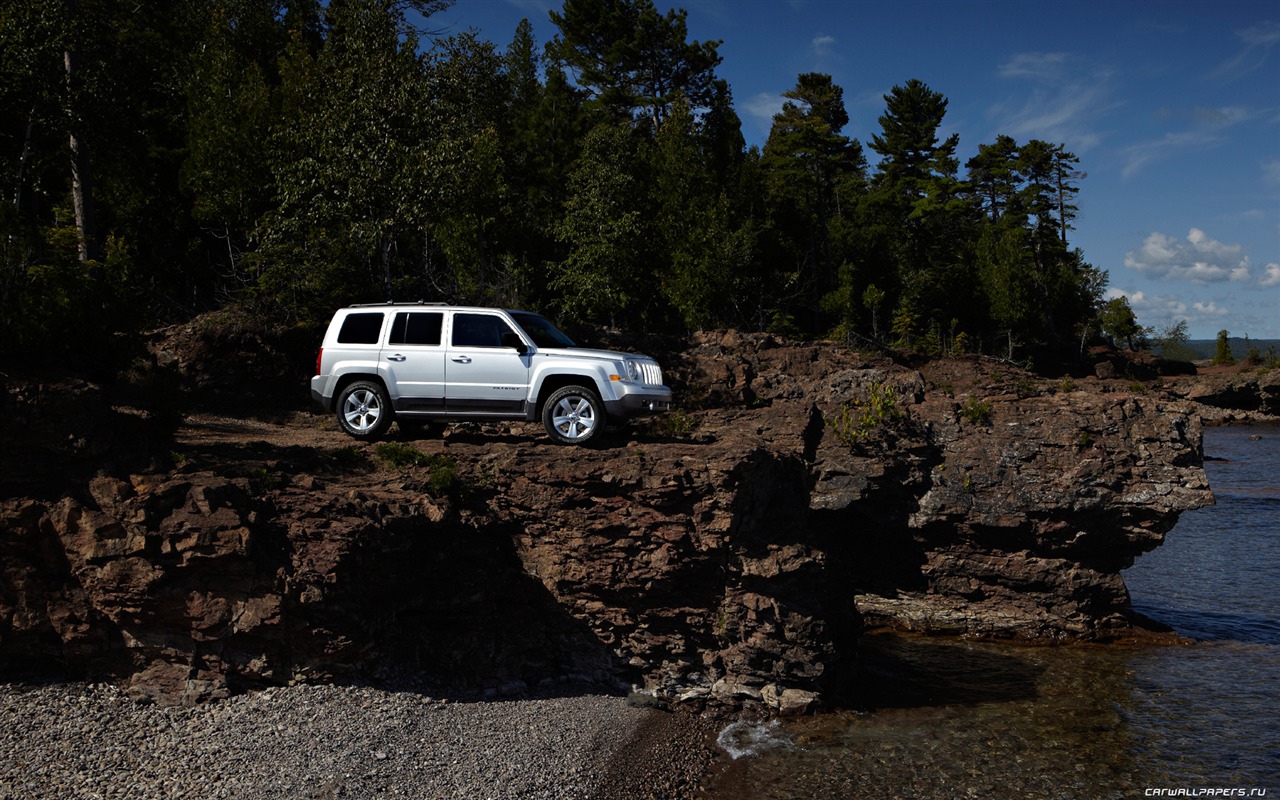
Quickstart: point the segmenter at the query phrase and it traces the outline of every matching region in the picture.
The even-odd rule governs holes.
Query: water
[[[711,800],[854,800],[864,798],[1056,798],[1088,800],[1156,796],[1152,790],[1185,792],[1180,796],[1280,796],[1280,476],[1280,426],[1207,429],[1205,453],[1207,471],[1219,505],[1185,514],[1160,548],[1142,557],[1125,575],[1136,609],[1198,640],[1186,646],[1117,646],[1025,647],[992,643],[873,637],[865,643],[863,665],[884,683],[874,712],[831,714],[791,721],[762,735],[771,747],[733,759],[709,790]],[[734,742],[751,742],[750,733],[739,730]]]

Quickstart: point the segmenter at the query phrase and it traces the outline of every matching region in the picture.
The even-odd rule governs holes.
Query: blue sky
[[[923,0],[687,0],[681,4],[655,0],[658,8],[684,7],[692,40],[722,40],[720,76],[729,81],[748,144],[764,145],[771,119],[800,72],[826,72],[842,87],[851,121],[844,132],[867,144],[884,110],[883,96],[894,86],[916,77],[950,100],[942,134],[959,133],[961,164],[1003,132],[1022,142],[1034,138],[1063,144],[1080,158],[1079,216],[1070,242],[1110,275],[1110,293],[1127,295],[1141,323],[1159,328],[1186,319],[1192,339],[1213,338],[1220,329],[1256,339],[1280,337],[1280,0],[1218,0],[1210,2]],[[472,28],[502,48],[509,44],[520,19],[529,18],[540,46],[556,35],[547,13],[561,4],[544,0],[461,0],[430,21],[453,32]]]

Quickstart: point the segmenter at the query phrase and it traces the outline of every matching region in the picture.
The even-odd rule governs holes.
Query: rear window
[[[440,345],[441,335],[443,314],[436,312],[429,313],[415,312],[400,312],[395,315],[389,339],[389,344],[426,345]]]
[[[343,344],[377,344],[384,317],[383,313],[357,313],[349,314],[345,319],[339,332],[337,342]]]

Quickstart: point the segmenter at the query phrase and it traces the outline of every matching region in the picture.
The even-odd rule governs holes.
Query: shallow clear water
[[[1218,505],[1185,514],[1160,548],[1142,557],[1125,575],[1136,609],[1199,641],[1189,646],[1094,646],[1045,647],[872,636],[864,646],[863,663],[889,681],[887,698],[874,712],[831,714],[787,722],[775,735],[791,742],[733,760],[708,793],[717,800],[850,800],[857,798],[1128,798],[1151,796],[1147,790],[1186,790],[1186,796],[1210,796],[1205,790],[1242,790],[1237,796],[1280,796],[1280,485],[1280,427],[1209,428],[1205,440],[1206,466]]]

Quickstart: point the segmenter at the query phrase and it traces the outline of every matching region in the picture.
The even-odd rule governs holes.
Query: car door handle
[[[466,364],[472,363],[472,359],[468,356],[465,355],[452,358],[453,361],[457,363]]]
[[[406,356],[399,354],[393,354],[395,355],[390,355],[386,358],[391,361],[402,362],[406,360]]]

